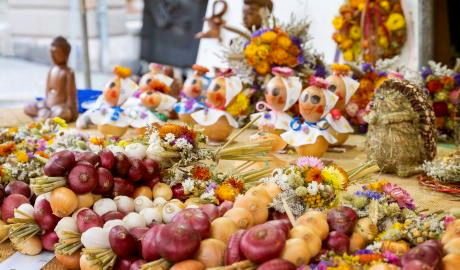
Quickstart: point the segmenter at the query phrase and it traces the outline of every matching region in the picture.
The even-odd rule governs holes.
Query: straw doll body
[[[191,115],[195,111],[203,109],[204,107],[203,99],[202,94],[206,84],[206,80],[205,75],[209,70],[205,67],[194,64],[192,68],[196,71],[185,81],[181,94],[181,98],[180,102],[176,103],[174,107],[175,112],[178,114],[178,118],[183,122],[189,124],[195,123]]]
[[[303,90],[299,99],[299,110],[302,117],[302,121],[299,117],[293,119],[290,124],[290,130],[282,134],[281,137],[287,143],[296,149],[298,154],[304,156],[311,156],[320,157],[326,152],[329,145],[338,141],[325,129],[327,124],[323,119],[330,111],[334,106],[337,100],[337,96],[326,90],[327,88],[327,84],[319,79],[314,79],[310,81],[310,86]]]
[[[292,118],[286,111],[290,109],[298,100],[302,86],[300,79],[297,77],[293,76],[293,70],[288,68],[275,67],[272,71],[275,76],[267,83],[265,93],[265,102],[260,102],[255,106],[260,112],[251,115],[251,119],[260,118],[254,123],[260,131],[251,137],[253,139],[264,139],[266,138],[274,140],[274,146],[273,151],[277,152],[283,149],[287,144],[278,136],[282,133],[290,129],[290,125]]]
[[[350,101],[351,98],[357,90],[359,86],[359,83],[348,76],[350,69],[347,65],[332,64],[333,75],[331,75],[325,80],[329,83],[328,90],[338,96],[338,100],[333,110],[327,114],[326,119],[330,127],[328,130],[338,141],[332,145],[342,145],[348,138],[350,133],[354,131],[348,120],[342,115],[346,106]]]
[[[192,113],[193,120],[204,129],[204,134],[208,137],[211,142],[219,143],[225,141],[229,135],[230,135],[234,128],[238,128],[238,123],[230,113],[226,111],[227,107],[242,90],[243,88],[241,80],[237,77],[232,75],[231,69],[230,70],[214,78],[207,90],[206,97],[206,108],[202,110]]]

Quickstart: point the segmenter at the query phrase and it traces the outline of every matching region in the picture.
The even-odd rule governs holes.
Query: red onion
[[[0,185],[0,204],[2,203],[6,195],[5,194],[4,186],[1,184]]]
[[[41,236],[41,241],[44,249],[50,251],[54,251],[54,245],[59,242],[59,239],[55,231],[49,231],[47,232]]]
[[[156,245],[159,250],[161,256],[167,260],[173,262],[178,262],[190,258],[199,250],[200,244],[200,234],[189,227],[185,225],[172,222],[166,225],[158,232],[155,238]]]
[[[101,167],[111,170],[114,166],[116,162],[116,160],[114,154],[109,150],[103,149],[99,154],[100,159],[100,163]]]
[[[107,169],[103,167],[99,167],[98,169],[97,167],[97,172],[98,178],[96,187],[93,191],[94,195],[95,194],[101,195],[111,191],[113,187],[114,183],[112,173]]]
[[[181,183],[179,183],[171,187],[173,194],[173,198],[178,199],[184,201],[189,197],[189,196],[185,194],[184,189]]]
[[[274,210],[270,212],[270,219],[274,220],[283,219],[288,219],[287,213],[282,213],[275,210]]]
[[[131,164],[128,158],[124,153],[118,152],[115,154],[116,162],[115,169],[117,174],[121,176],[123,176],[127,175],[128,172],[131,165]]]
[[[12,180],[14,181],[9,182],[5,188],[5,192],[6,196],[13,194],[19,194],[23,195],[28,198],[30,198],[31,194],[31,191],[29,185],[22,181]]]
[[[19,207],[22,204],[27,203],[30,201],[24,195],[18,194],[12,194],[8,196],[7,196],[3,202],[1,208],[2,219],[6,222],[9,218],[13,218],[14,216],[14,209]]]
[[[275,226],[270,224],[261,224],[253,227],[246,232],[243,236],[240,243],[240,248],[245,257],[251,261],[259,264],[274,258],[278,257],[281,253],[285,245],[286,240],[285,233],[281,230]]]
[[[420,260],[412,260],[403,265],[402,270],[435,270],[435,268],[431,266]]]
[[[162,224],[157,224],[153,226],[145,233],[145,234],[141,241],[142,249],[142,257],[147,261],[152,261],[156,260],[160,258],[159,248],[156,243],[155,239],[157,235],[166,225]]]
[[[441,262],[443,253],[441,245],[439,241],[435,240],[429,240],[424,242],[413,248],[403,256],[401,262],[404,267],[412,261],[419,261],[429,266],[434,267],[438,267]],[[415,268],[410,268],[413,269]]]
[[[142,242],[141,244],[142,239],[149,229],[148,227],[137,227],[129,229],[129,232],[134,238],[136,241],[136,253],[141,254],[142,252]]]
[[[133,258],[117,258],[117,260],[112,270],[129,270],[134,260]]]
[[[159,166],[158,162],[152,159],[146,158],[145,160],[144,158],[143,164],[146,169],[146,173],[144,174],[143,179],[145,181],[149,181],[159,174]]]
[[[224,201],[218,206],[219,216],[222,216],[229,210],[233,207],[233,202],[229,201]]]
[[[85,161],[96,167],[97,166],[100,164],[100,159],[99,155],[89,151],[85,152],[78,152],[75,154],[75,158],[76,162],[80,162]]]
[[[173,217],[172,222],[190,227],[195,231],[199,233],[202,239],[207,238],[210,234],[210,222],[208,216],[201,210],[197,208],[190,208],[182,210]]]
[[[131,159],[131,166],[128,171],[128,179],[131,181],[138,181],[146,174],[147,170],[144,165],[141,159]]]
[[[355,225],[357,221],[358,217],[356,213],[351,207],[341,206],[336,208],[331,209],[327,215],[327,221],[329,225],[331,231],[335,231],[342,232],[348,235],[352,232]]]
[[[109,238],[110,246],[116,255],[122,258],[127,258],[131,256],[136,250],[136,245],[137,247],[136,240],[128,231],[124,226],[118,225],[110,229]]]
[[[145,180],[142,185],[149,186],[147,187],[153,188],[156,184],[161,182],[162,179],[160,175],[159,177],[158,175],[153,177],[149,180]]]
[[[67,181],[69,188],[78,194],[82,194],[90,192],[97,186],[98,178],[97,172],[95,168],[91,165],[79,163],[70,172],[68,176],[68,181]]]
[[[123,195],[125,196],[132,197],[133,193],[134,195],[135,188],[134,184],[131,182],[130,182],[118,177],[114,177],[114,185],[112,195],[114,197]]]
[[[52,155],[45,165],[43,169],[45,175],[52,177],[55,176],[65,176],[69,170],[73,167],[76,161],[75,160],[75,156],[72,152],[67,150],[63,150],[55,153]]]
[[[208,217],[210,222],[211,222],[215,219],[219,217],[219,213],[218,208],[216,205],[212,204],[204,204],[206,205],[202,205],[200,208]]]
[[[225,260],[224,260],[226,265],[230,265],[237,262],[244,260],[245,258],[241,251],[240,246],[241,239],[245,233],[247,231],[245,230],[238,230],[233,234],[229,240],[225,254]]]
[[[130,268],[128,269],[131,270],[140,270],[142,265],[147,263],[147,261],[140,259],[137,260],[131,264]]]
[[[345,233],[337,231],[333,231],[332,233],[331,231],[326,241],[327,247],[332,250],[339,254],[341,254],[348,251],[350,241],[348,236]]]
[[[57,224],[59,222],[60,218],[53,214],[52,211],[49,201],[45,199],[38,201],[34,206],[34,218],[37,223],[40,227],[41,229],[46,231],[53,230]]]
[[[76,218],[77,224],[78,230],[79,228],[80,233],[82,233],[89,229],[93,227],[101,227],[105,224],[102,218],[92,210],[90,209],[86,209],[79,211]]]
[[[266,224],[271,224],[282,230],[285,234],[287,238],[289,234],[289,232],[292,228],[292,225],[290,221],[285,219],[279,219],[277,220],[272,220],[265,223]]]
[[[280,258],[276,258],[268,261],[267,261],[258,267],[257,270],[296,270],[296,266],[290,262],[286,260]]]
[[[102,217],[105,223],[106,222],[110,220],[119,219],[124,219],[122,218],[126,215],[118,211],[111,211],[106,213],[105,213]]]

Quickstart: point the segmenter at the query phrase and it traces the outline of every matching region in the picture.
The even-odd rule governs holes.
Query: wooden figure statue
[[[67,66],[68,59],[71,49],[70,45],[65,38],[59,36],[54,39],[51,44],[51,57],[54,64],[49,71],[47,78],[44,100],[39,100],[36,102],[29,104],[24,108],[24,112],[29,116],[35,119],[43,119],[55,117],[60,117],[68,122],[72,122],[78,117],[77,100],[75,80],[73,70]]]
[[[243,11],[243,21],[246,28],[250,30],[254,29],[260,29],[262,25],[263,18],[268,16],[272,12],[273,8],[273,4],[272,0],[244,0]]]

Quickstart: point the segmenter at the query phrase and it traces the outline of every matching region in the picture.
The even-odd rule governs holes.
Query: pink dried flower
[[[393,253],[389,251],[385,251],[382,255],[384,257],[385,261],[389,262],[389,263],[394,265],[401,266],[401,262],[399,257]]]
[[[455,217],[453,216],[447,215],[446,217],[445,215],[443,222],[444,220],[444,226],[447,227],[447,226],[455,221]]]
[[[385,194],[393,198],[398,203],[399,207],[403,208],[407,208],[412,210],[415,209],[415,205],[413,199],[408,192],[399,186],[395,184],[390,183],[386,183],[382,188]]]
[[[325,167],[323,162],[319,159],[315,157],[307,156],[303,157],[298,158],[296,162],[297,166],[302,167],[315,167],[321,170]]]

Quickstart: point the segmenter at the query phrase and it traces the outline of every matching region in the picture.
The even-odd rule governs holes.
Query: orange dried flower
[[[208,167],[202,166],[196,165],[198,166],[193,167],[191,171],[193,178],[197,180],[207,181],[208,180],[211,178],[211,173]]]
[[[43,151],[37,151],[36,150],[35,155],[38,155],[45,158],[49,158],[49,155],[47,154]]]
[[[226,184],[223,184],[221,185],[215,189],[215,193],[218,200],[221,201],[231,201],[233,202],[238,194],[239,194],[238,189],[230,185]]]
[[[162,139],[169,133],[173,134],[176,138],[181,137],[179,136],[185,135],[193,139],[194,140],[196,136],[196,133],[184,126],[179,125],[170,123],[167,123],[159,127],[159,135]]]
[[[381,260],[383,258],[381,254],[360,254],[358,255],[359,259],[359,262],[362,264],[368,264],[373,261]]]
[[[321,176],[321,171],[319,168],[313,167],[308,170],[306,175],[305,180],[307,183],[315,181],[321,183],[323,180]]]
[[[14,151],[16,147],[15,143],[13,142],[8,142],[0,145],[0,156],[4,156],[8,155]]]
[[[239,179],[234,177],[229,177],[231,178],[227,178],[223,183],[223,184],[227,184],[232,186],[238,189],[239,192],[242,192],[244,187],[244,183],[243,181]]]

